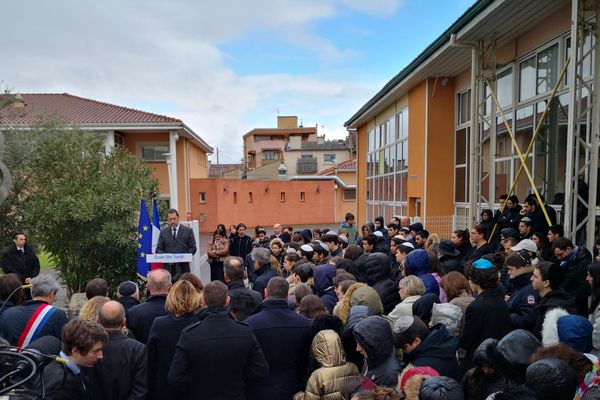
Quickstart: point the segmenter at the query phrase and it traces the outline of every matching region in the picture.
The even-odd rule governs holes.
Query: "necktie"
[[[173,239],[177,238],[176,237],[176,230],[177,232],[176,228],[173,228]]]

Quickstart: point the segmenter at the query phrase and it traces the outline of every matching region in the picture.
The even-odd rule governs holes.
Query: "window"
[[[253,203],[253,192],[248,192],[248,201],[249,203]]]
[[[344,191],[343,196],[343,200],[346,201],[355,201],[356,199],[356,192],[354,191]]]
[[[158,161],[166,161],[166,153],[169,153],[169,147],[166,143],[165,145],[143,145],[141,148],[141,154],[142,160],[149,162]]]
[[[324,154],[324,163],[335,163],[336,161],[336,155],[334,154]]]
[[[458,105],[457,110],[457,125],[461,125],[466,123],[470,121],[470,106],[471,100],[470,98],[471,94],[471,89],[458,94],[457,105]]]
[[[123,134],[116,132],[115,131],[114,136],[115,146],[117,147],[124,148],[125,146],[125,138]]]
[[[558,77],[558,44],[556,44],[538,53],[537,62],[537,93],[541,94],[552,90],[556,84]]]
[[[520,63],[519,68],[519,100],[522,101],[530,98],[535,96],[536,64],[535,56],[530,58]]]
[[[279,151],[273,150],[266,150],[264,151],[263,152],[263,158],[266,160],[277,160],[280,158],[279,155]]]
[[[286,200],[286,196],[285,192],[280,192],[280,202],[285,202]]]
[[[204,192],[199,192],[199,202],[201,203],[205,203],[206,201],[206,193]]]
[[[300,192],[300,202],[305,202],[305,192]]]

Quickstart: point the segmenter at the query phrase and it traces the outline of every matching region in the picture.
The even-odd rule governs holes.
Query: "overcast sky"
[[[256,127],[275,127],[277,115],[297,115],[305,126],[318,124],[320,133],[331,139],[343,138],[347,134],[342,124],[389,80],[422,51],[472,4],[473,0],[234,0],[208,1],[181,0],[32,0],[28,1],[2,1],[0,31],[0,82],[14,93],[67,93],[180,118],[212,146],[220,148],[220,162],[239,162],[242,155],[241,135]]]

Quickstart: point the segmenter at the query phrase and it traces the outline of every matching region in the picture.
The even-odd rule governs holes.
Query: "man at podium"
[[[175,209],[169,209],[167,212],[167,221],[169,226],[161,230],[156,249],[156,254],[167,253],[173,254],[188,253],[193,254],[197,251],[193,230],[180,224],[178,211]],[[173,282],[177,281],[183,273],[190,272],[190,266],[188,262],[182,263],[164,264],[165,269],[169,270],[171,274]]]

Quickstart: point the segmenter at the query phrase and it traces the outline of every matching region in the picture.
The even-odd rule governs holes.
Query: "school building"
[[[576,229],[586,229],[589,249],[595,235],[597,194],[599,109],[593,86],[598,73],[595,69],[598,1],[558,0],[480,0],[471,6],[463,15],[348,119],[345,125],[349,131],[357,134],[357,179],[358,221],[372,220],[381,214],[386,221],[394,215],[407,215],[421,220],[430,231],[448,236],[453,229],[469,227],[477,221],[481,210],[498,208],[497,198],[503,193],[514,193],[522,201],[529,192],[539,194],[560,213],[567,235],[573,237]],[[578,220],[574,211],[583,204],[590,205],[584,219]]]

